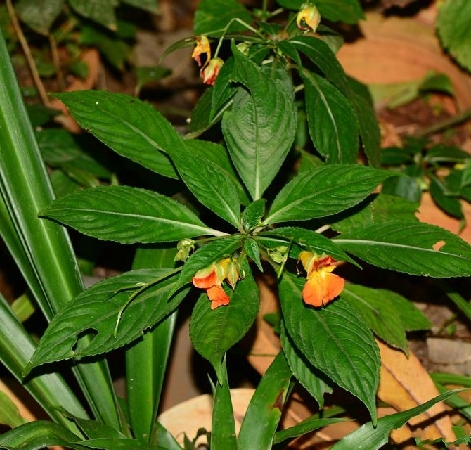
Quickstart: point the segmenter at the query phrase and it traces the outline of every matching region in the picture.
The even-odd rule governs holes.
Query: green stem
[[[446,129],[453,127],[462,123],[471,118],[471,108],[469,108],[456,115],[452,117],[446,119],[438,123],[425,128],[416,134],[417,137],[425,137],[439,132]]]

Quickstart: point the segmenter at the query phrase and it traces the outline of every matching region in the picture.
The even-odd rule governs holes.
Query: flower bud
[[[208,64],[201,69],[200,74],[202,79],[205,84],[214,85],[215,81],[224,62],[222,59],[217,57],[210,60]]]
[[[297,16],[297,26],[302,30],[310,30],[314,32],[316,31],[319,24],[321,20],[321,16],[317,8],[313,5],[309,3],[305,3],[307,4],[303,4]]]

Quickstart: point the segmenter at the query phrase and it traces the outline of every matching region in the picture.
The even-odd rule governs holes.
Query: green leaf
[[[347,98],[335,87],[323,78],[316,74],[303,69],[301,73],[304,81],[306,108],[310,136],[317,150],[325,159],[329,163],[355,163],[359,148],[359,126],[355,111]]]
[[[266,210],[266,199],[259,199],[247,206],[243,213],[243,225],[245,230],[252,230],[258,227],[262,224],[262,219],[265,214]]]
[[[376,413],[375,398],[379,380],[380,358],[378,349],[372,334],[355,310],[346,303],[340,300],[330,304],[326,307],[318,310],[305,306],[302,300],[302,291],[305,280],[293,276],[285,272],[279,286],[281,308],[287,333],[294,345],[307,360],[334,382],[357,397],[365,404],[374,422],[376,422]]]
[[[136,91],[139,92],[143,86],[155,83],[168,76],[171,74],[171,69],[161,66],[140,66],[134,68],[135,73],[136,77]]]
[[[81,450],[83,447],[88,448],[104,450],[137,450],[135,449],[144,450],[167,450],[167,448],[150,445],[141,443],[133,439],[99,438],[97,439],[88,439],[90,440],[77,441],[77,447]]]
[[[294,426],[277,432],[275,435],[274,443],[279,443],[289,439],[304,435],[321,428],[338,423],[346,421],[345,419],[339,418],[330,418],[320,419],[315,416],[312,416],[298,423]]]
[[[175,285],[174,269],[143,269],[128,272],[105,280],[93,286],[70,302],[68,306],[56,315],[42,337],[37,349],[24,372],[28,372],[38,365],[71,358],[80,358],[105,353],[129,343],[141,336],[144,331],[162,320],[176,308],[187,294],[187,290],[181,291],[167,303],[168,298]],[[93,334],[93,340],[86,346],[77,350],[76,345],[79,339],[86,334]]]
[[[28,421],[22,417],[18,408],[9,396],[2,390],[0,390],[0,424],[5,425],[11,428],[15,428]]]
[[[399,176],[401,177],[390,178],[385,180],[381,188],[381,192],[388,195],[393,195],[398,196],[412,203],[419,203],[422,196],[422,179],[418,177],[410,176]]]
[[[112,30],[116,30],[116,24],[115,7],[118,6],[118,0],[68,0],[68,4],[79,14],[96,22]]]
[[[451,196],[447,195],[447,191],[446,187],[442,181],[436,177],[432,176],[430,179],[429,191],[432,198],[436,205],[441,209],[447,214],[453,217],[460,219],[464,219],[464,216],[461,204],[458,198]]]
[[[400,305],[396,304],[395,300],[399,295],[387,290],[379,289],[374,289],[358,285],[347,284],[341,294],[341,298],[348,302],[362,318],[367,325],[378,337],[391,346],[399,349],[408,354],[408,342],[406,336],[406,330],[398,313],[400,310]]]
[[[471,246],[451,232],[435,226],[421,223],[396,221],[374,224],[348,233],[339,238],[333,240],[346,251],[375,266],[413,275],[428,276],[438,278],[471,276]]]
[[[296,378],[301,384],[317,402],[321,410],[324,405],[324,395],[327,393],[332,393],[333,391],[330,380],[327,379],[324,374],[313,366],[300,352],[298,348],[293,344],[292,339],[288,335],[285,327],[282,321],[280,338],[283,352],[292,372]]]
[[[451,53],[462,66],[471,71],[471,47],[468,45],[471,40],[471,3],[466,0],[455,0],[443,2],[439,7],[436,27],[443,46]]]
[[[406,222],[411,221],[415,222],[418,220],[415,215],[419,206],[418,204],[410,201],[398,196],[382,194],[374,194],[368,197],[362,202],[344,214],[340,214],[339,220],[332,224],[332,228],[339,232],[344,233],[376,223],[392,221],[402,221]]]
[[[254,239],[250,237],[244,240],[244,250],[248,258],[252,260],[257,266],[261,273],[264,273],[263,266],[261,260],[260,249],[258,239]]]
[[[236,450],[238,449],[235,429],[234,413],[232,403],[231,394],[228,383],[225,362],[224,363],[223,374],[221,383],[217,383],[213,390],[214,390],[214,396],[212,416],[211,448],[215,449]]]
[[[67,172],[73,169],[78,169],[91,174],[97,177],[109,180],[111,177],[111,172],[96,160],[84,151],[79,139],[75,139],[72,134],[61,128],[44,128],[36,133],[36,138],[43,157],[46,164],[52,167],[58,167]],[[90,143],[83,142],[84,146]]]
[[[311,230],[297,227],[281,227],[260,234],[261,237],[267,236],[271,237],[275,236],[279,236],[289,241],[293,241],[313,252],[320,254],[318,255],[326,254],[331,256],[338,261],[344,261],[356,263],[331,240],[321,234]]]
[[[294,220],[308,220],[313,218],[329,216],[340,212],[357,204],[369,195],[383,180],[395,174],[359,165],[324,165],[312,169],[296,176],[279,192],[273,203],[268,216],[265,220],[265,224],[284,222]]]
[[[151,243],[176,241],[201,235],[219,233],[206,227],[195,214],[182,204],[170,198],[151,191],[123,186],[102,186],[95,188],[73,193],[56,200],[40,214],[61,223],[72,227],[84,234],[98,238],[124,243]]]
[[[64,2],[63,0],[48,0],[44,1],[30,0],[20,0],[15,3],[15,9],[20,19],[36,32],[43,35],[47,35],[53,22],[55,21],[61,12]]]
[[[304,54],[321,70],[325,77],[345,95],[348,95],[349,88],[346,76],[343,68],[335,55],[324,41],[316,37],[312,36],[301,35],[291,38],[287,41],[280,41],[279,46],[282,51],[287,42]]]
[[[334,22],[339,21],[350,24],[353,24],[364,18],[364,15],[360,3],[356,0],[316,0],[314,3],[323,17]],[[289,9],[296,10],[301,9],[302,5],[307,2],[304,0],[276,0],[281,6]]]
[[[222,169],[218,164],[213,164],[210,159],[201,156],[194,158],[193,152],[185,147],[182,147],[181,152],[174,154],[173,159],[185,184],[196,198],[211,211],[234,226],[236,228],[240,228],[240,204],[237,186],[228,175],[226,170]],[[200,142],[199,149],[200,153],[204,155],[205,151],[204,147],[206,143]],[[212,150],[212,145],[208,143],[208,151]]]
[[[410,419],[423,413],[435,404],[446,399],[462,390],[457,390],[446,392],[434,398],[423,404],[411,409],[401,412],[383,417],[378,420],[376,424],[372,422],[368,422],[339,441],[330,449],[334,450],[343,450],[362,449],[375,450],[379,449],[388,442],[390,432],[394,429],[400,428]]]
[[[238,450],[268,450],[272,449],[273,439],[280,419],[287,396],[288,389],[291,377],[291,372],[282,352],[280,352],[269,367],[261,379],[250,402],[239,432],[238,441]]]
[[[210,302],[206,294],[202,294],[196,304],[191,317],[190,326],[190,336],[195,350],[210,362],[214,367],[220,383],[222,383],[221,365],[224,354],[245,335],[255,320],[259,309],[259,292],[249,266],[246,262],[242,267],[245,272],[245,278],[238,282],[233,292],[229,292],[230,302],[227,306],[222,306],[212,310]]]
[[[426,153],[424,158],[424,162],[431,164],[450,163],[464,163],[471,158],[471,155],[467,152],[458,147],[450,145],[441,144],[437,144],[429,148]]]
[[[369,89],[362,83],[348,76],[349,91],[348,98],[356,113],[359,125],[361,140],[363,147],[365,153],[371,166],[376,167],[380,167],[381,149],[381,134],[372,98]]]
[[[471,185],[471,158],[466,161],[465,166],[463,169],[462,174],[460,185],[461,189],[465,188]]]
[[[37,420],[33,422],[29,422],[0,435],[0,444],[1,448],[13,449],[38,450],[50,446],[61,446],[70,448],[70,444],[79,440],[78,436],[72,433],[62,425],[49,421],[41,420]]]
[[[194,19],[194,33],[198,35],[205,34],[215,36],[219,36],[223,34],[222,32],[231,21],[233,21],[225,32],[232,33],[240,31],[245,31],[246,27],[242,24],[234,19],[238,19],[250,25],[252,19],[251,14],[242,4],[235,0],[203,0],[199,2]]]
[[[240,88],[235,96],[231,111],[225,111],[222,122],[222,129],[227,146],[234,165],[253,199],[258,200],[273,180],[286,157],[294,140],[296,128],[296,117],[294,103],[294,90],[287,88],[286,72],[283,79],[280,71],[274,71],[275,78],[271,78],[233,46],[233,52],[235,61],[232,81],[242,83],[247,90]]]
[[[230,179],[232,183],[236,186],[240,203],[245,204],[249,203],[248,195],[238,176],[235,171],[228,154],[226,148],[221,145],[208,141],[193,139],[189,139],[185,141],[186,147],[194,160],[198,160],[200,158],[204,158],[210,161],[212,165],[216,165],[224,172],[226,177]]]
[[[172,178],[178,178],[175,170],[166,153],[177,151],[184,145],[182,139],[167,120],[149,104],[127,95],[102,91],[81,91],[59,94],[55,94],[68,108],[73,116],[81,126],[89,131],[105,144],[121,155],[130,159],[159,174]]]

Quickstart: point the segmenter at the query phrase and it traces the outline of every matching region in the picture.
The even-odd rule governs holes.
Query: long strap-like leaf
[[[48,320],[83,289],[76,262],[70,242],[64,229],[54,223],[38,218],[38,212],[49,204],[53,198],[52,191],[47,175],[25,108],[3,37],[0,32],[0,192],[12,226],[3,236],[44,314]],[[78,365],[75,373],[85,395],[95,415],[106,423],[118,428],[119,424],[115,406],[116,402],[108,370],[104,363]],[[10,233],[14,229],[16,234]]]

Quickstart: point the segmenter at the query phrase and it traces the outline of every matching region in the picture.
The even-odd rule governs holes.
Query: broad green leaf
[[[73,135],[62,128],[45,128],[35,133],[40,150],[45,162],[48,166],[61,168],[67,172],[73,168],[79,169],[94,175],[99,178],[107,179],[111,179],[111,172],[105,167],[83,150],[78,137],[75,139]],[[84,145],[90,144],[84,141]]]
[[[33,422],[29,422],[0,435],[0,448],[12,449],[39,450],[51,446],[60,446],[74,448],[70,444],[79,440],[79,437],[71,432],[63,426],[54,422],[43,420],[37,420]]]
[[[193,157],[193,153],[190,148],[183,147],[181,152],[174,154],[173,159],[182,178],[187,187],[198,200],[202,204],[217,215],[231,224],[236,228],[240,228],[240,204],[237,186],[228,175],[226,171],[217,164],[213,164],[211,160],[204,157],[204,149],[205,143],[199,145],[200,156],[196,158]],[[209,153],[212,149],[212,145],[208,144]]]
[[[217,36],[222,35],[224,30],[227,32],[232,33],[239,31],[245,31],[246,27],[238,21],[241,21],[250,24],[252,18],[248,10],[239,2],[235,0],[203,0],[199,2],[194,19],[194,33],[198,35],[203,34]],[[229,24],[230,26],[226,28]]]
[[[156,445],[160,446],[167,450],[182,450],[182,448],[177,442],[172,434],[156,419],[154,427],[155,431],[155,438],[153,435],[151,438],[153,443],[155,441]]]
[[[343,450],[362,449],[375,450],[379,449],[388,442],[390,433],[394,429],[400,428],[410,419],[423,413],[435,404],[446,399],[462,390],[458,389],[446,392],[434,398],[423,404],[408,410],[380,418],[376,423],[368,422],[339,441],[330,449],[335,450]]]
[[[469,45],[471,41],[471,3],[466,0],[449,0],[441,4],[438,13],[436,27],[443,46],[451,53],[462,66],[471,71],[471,49]]]
[[[265,214],[266,210],[266,199],[259,199],[252,203],[247,206],[243,213],[243,225],[245,230],[252,230],[256,228],[262,224],[262,219]]]
[[[331,240],[321,234],[311,230],[297,227],[280,227],[260,234],[262,237],[267,236],[271,237],[278,236],[283,238],[291,242],[295,242],[301,246],[320,255],[324,254],[328,254],[338,261],[345,261],[357,264]]]
[[[233,183],[236,186],[239,197],[239,202],[245,205],[249,203],[249,199],[246,191],[235,171],[226,149],[221,145],[208,141],[193,139],[189,139],[184,141],[189,153],[191,153],[193,158],[197,160],[200,158],[204,158],[210,161],[212,165],[217,165]]]
[[[432,198],[436,205],[441,209],[447,214],[453,217],[460,219],[464,219],[464,216],[461,204],[459,199],[453,196],[447,195],[446,185],[442,181],[436,177],[432,176],[430,179],[429,191]]]
[[[163,319],[179,305],[187,293],[187,290],[181,291],[166,302],[175,284],[174,269],[143,269],[128,272],[105,280],[93,286],[70,302],[68,306],[56,315],[42,337],[37,349],[24,372],[28,372],[38,365],[65,359],[85,357],[105,353],[129,343],[141,336],[144,331]],[[76,348],[78,340],[86,334],[93,334],[93,340],[81,349]]]
[[[293,344],[307,360],[339,386],[356,396],[365,404],[374,422],[376,422],[376,413],[375,398],[379,380],[380,358],[378,349],[371,332],[354,309],[341,299],[321,309],[315,309],[305,306],[302,300],[302,291],[305,280],[293,276],[285,272],[279,285],[280,299],[283,318],[288,336],[292,339]]]
[[[296,378],[315,400],[317,403],[320,409],[322,409],[324,405],[324,394],[333,392],[331,382],[304,357],[292,342],[292,340],[287,333],[284,325],[282,321],[280,338],[283,352],[293,374]]]
[[[399,176],[401,177],[390,178],[385,180],[381,188],[381,192],[387,195],[393,195],[398,196],[412,203],[419,203],[422,196],[422,189],[423,179],[415,176]],[[411,167],[410,165],[406,170]]]
[[[310,135],[316,149],[325,159],[326,163],[355,163],[359,148],[359,125],[355,111],[347,98],[337,88],[320,76],[316,74],[303,69],[301,73],[304,83],[306,107]]]
[[[242,268],[245,272],[245,278],[238,282],[233,292],[229,292],[230,288],[226,291],[231,299],[229,305],[211,309],[211,303],[206,294],[201,295],[192,313],[190,324],[190,335],[194,348],[213,365],[220,383],[222,383],[221,365],[224,354],[245,335],[255,320],[259,309],[259,294],[258,289],[248,264],[243,264]]]
[[[408,354],[408,342],[406,336],[406,330],[398,313],[400,306],[394,302],[396,296],[400,297],[399,295],[387,290],[379,289],[374,289],[358,285],[347,284],[342,292],[340,297],[350,304],[362,318],[369,328],[382,340],[392,347],[397,348]]]
[[[177,151],[184,145],[182,139],[167,120],[149,104],[127,95],[102,91],[81,91],[59,94],[55,94],[68,108],[73,116],[81,126],[89,131],[105,144],[122,156],[126,157],[161,175],[172,178],[178,178],[175,170],[166,153]]]
[[[233,46],[233,52],[235,61],[232,80],[243,84],[246,89],[240,87],[234,98],[231,110],[225,112],[222,122],[222,129],[227,146],[234,165],[253,199],[258,200],[273,180],[286,157],[294,140],[296,128],[296,116],[294,104],[294,89],[286,89],[287,83],[286,78],[280,78],[280,71],[274,71],[275,78],[271,78]]]
[[[295,176],[279,193],[272,204],[268,217],[264,220],[265,224],[304,220],[332,215],[340,212],[357,204],[369,195],[383,180],[395,174],[359,165],[323,165]]]
[[[220,112],[223,108],[233,97],[237,89],[231,82],[231,80],[234,68],[234,58],[230,57],[223,65],[219,73],[211,93],[212,103],[211,101],[210,115],[210,119],[214,120],[218,117]]]
[[[222,378],[213,388],[213,394],[214,398],[212,416],[212,426],[210,446],[214,449],[234,450],[238,450],[235,428],[235,423],[231,395],[227,378],[227,370],[224,363]]]
[[[322,16],[331,21],[339,21],[350,24],[353,24],[364,18],[364,15],[360,3],[356,0],[317,0],[312,4],[315,4]],[[294,10],[300,9],[306,2],[305,0],[276,0],[278,4],[286,8]]]
[[[362,83],[348,76],[349,91],[348,97],[352,106],[355,111],[359,126],[362,145],[365,153],[371,166],[376,167],[380,167],[381,149],[381,134],[372,98],[368,88]]]
[[[390,147],[386,147],[381,149],[381,166],[396,166],[414,164],[415,149],[412,151],[406,147],[397,147],[394,146]]]
[[[68,4],[79,14],[96,22],[112,30],[116,30],[116,22],[115,9],[118,4],[118,0],[68,0]]]
[[[381,193],[382,194],[373,194],[344,214],[339,214],[339,220],[332,224],[332,228],[339,232],[344,233],[376,223],[392,221],[402,221],[406,222],[411,221],[417,222],[416,214],[419,205],[415,203],[398,196],[389,195]]]
[[[242,423],[238,438],[238,450],[267,450],[272,449],[272,445],[275,433],[284,408],[284,404],[287,398],[287,394],[291,377],[291,372],[282,352],[280,352],[269,367],[261,379],[250,402]]]
[[[279,44],[282,51],[286,42],[292,45],[298,50],[307,56],[322,72],[327,79],[341,91],[344,95],[348,96],[349,88],[344,70],[334,53],[330,50],[329,46],[322,40],[313,36],[302,35],[291,38],[288,41],[281,41]]]
[[[207,234],[216,236],[220,233],[205,226],[194,213],[182,204],[170,198],[151,191],[123,186],[103,186],[74,193],[56,200],[45,210],[40,214],[61,223],[72,227],[84,234],[100,239],[111,240],[123,243],[149,243],[177,241],[183,239]]]
[[[248,258],[252,260],[257,266],[261,273],[264,273],[263,266],[261,260],[260,248],[259,244],[258,239],[254,239],[251,237],[249,237],[244,240],[244,250]]]
[[[466,162],[463,170],[461,179],[460,186],[462,189],[467,187],[471,185],[471,158],[466,161]]]
[[[47,35],[53,22],[57,19],[62,9],[65,0],[49,0],[45,1],[29,0],[20,0],[15,3],[15,9],[21,20],[34,30],[43,35]]]
[[[471,158],[471,155],[467,152],[458,147],[449,145],[442,144],[438,144],[428,149],[424,157],[424,161],[430,164],[451,163],[464,163]]]
[[[346,251],[375,266],[413,275],[428,276],[438,278],[471,276],[471,246],[454,234],[439,227],[423,223],[394,221],[375,224],[347,233],[334,241]]]
[[[208,267],[212,264],[225,258],[232,256],[242,245],[242,238],[238,235],[231,235],[226,237],[220,238],[213,241],[209,242],[201,247],[188,258],[181,270],[179,282],[179,286],[182,286],[188,283],[190,283],[193,277],[198,270]]]
[[[139,93],[143,86],[155,83],[168,76],[171,74],[171,69],[163,66],[140,66],[133,68],[136,76],[136,91]]]

